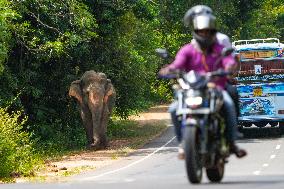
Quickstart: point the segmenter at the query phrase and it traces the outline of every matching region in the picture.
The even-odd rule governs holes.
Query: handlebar
[[[222,69],[219,69],[219,70],[211,72],[209,72],[205,75],[208,75],[210,77],[219,76],[217,77],[222,77],[230,75],[232,75],[234,74],[230,71],[226,71]]]
[[[181,78],[186,72],[182,70],[175,70],[171,71],[169,74],[163,75],[159,74],[158,77],[164,79],[174,79]],[[208,78],[217,77],[224,77],[229,75],[233,75],[234,74],[230,71],[226,71],[222,69],[217,70],[212,72],[207,72],[204,76]]]
[[[171,71],[167,74],[166,75],[158,74],[158,77],[164,79],[174,79],[181,78],[183,74],[187,73],[185,71],[176,69],[177,70],[169,70]]]
[[[165,79],[174,79],[178,78],[177,75],[173,74],[161,75],[159,73],[158,78]]]

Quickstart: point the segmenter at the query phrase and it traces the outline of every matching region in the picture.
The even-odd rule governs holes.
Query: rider
[[[188,27],[192,25],[193,19],[195,16],[202,15],[213,15],[213,12],[211,8],[205,5],[196,5],[189,9],[185,14],[183,19],[184,23],[185,26]],[[238,117],[240,113],[239,104],[239,97],[238,92],[236,86],[235,88],[236,80],[234,79],[232,77],[226,85],[226,89],[232,98],[234,102],[237,114]],[[217,42],[227,48],[233,47],[232,46],[229,37],[225,34],[222,33],[218,31],[216,33],[216,38]]]
[[[192,25],[193,19],[195,16],[202,15],[213,15],[213,12],[211,8],[205,5],[196,5],[191,8],[186,12],[183,20],[186,27],[188,27]],[[227,35],[217,31],[216,34],[216,38],[219,44],[223,45],[225,47],[232,47],[229,37]]]
[[[228,71],[233,71],[236,69],[237,63],[233,56],[228,56],[223,58],[219,64],[214,65],[217,59],[221,56],[221,52],[224,46],[218,43],[216,39],[216,35],[217,31],[215,25],[215,17],[210,14],[203,14],[201,15],[196,15],[193,19],[192,26],[193,24],[193,39],[190,43],[183,46],[178,52],[176,56],[174,61],[169,65],[161,69],[159,72],[160,75],[164,75],[168,74],[171,70],[180,69],[187,71],[194,70],[200,73],[204,73],[217,70],[221,68]],[[224,112],[227,131],[227,139],[229,143],[230,151],[240,158],[246,155],[246,151],[237,147],[235,143],[237,132],[237,123],[236,112],[233,100],[224,88],[227,81],[227,78],[220,78],[215,81],[216,86],[222,90],[224,101],[224,105],[222,111]],[[176,115],[177,102],[175,102],[170,106],[169,111],[171,114],[172,121],[175,127],[178,142],[180,143],[179,154],[179,158],[182,159],[184,158],[184,153],[183,148],[181,148],[182,137],[181,130],[181,124]]]

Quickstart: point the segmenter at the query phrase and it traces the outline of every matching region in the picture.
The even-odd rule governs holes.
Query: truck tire
[[[281,134],[284,134],[284,122],[279,122],[279,127]]]
[[[276,127],[278,124],[278,122],[270,122],[268,123],[272,126],[270,127]]]
[[[245,127],[251,127],[252,125],[252,123],[248,122],[244,122],[241,124]]]
[[[268,123],[269,122],[264,122],[260,121],[262,122],[256,122],[255,125],[260,128],[261,128],[265,127]]]

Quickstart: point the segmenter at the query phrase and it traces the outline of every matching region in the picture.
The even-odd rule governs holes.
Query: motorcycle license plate
[[[263,92],[262,88],[254,88],[253,91],[253,96],[256,96],[254,97],[258,96],[262,96]]]

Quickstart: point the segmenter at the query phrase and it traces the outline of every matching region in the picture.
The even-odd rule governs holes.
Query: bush
[[[78,124],[78,128],[73,125],[65,124],[59,120],[54,123],[47,124],[49,123],[38,124],[31,127],[36,128],[35,133],[38,140],[36,147],[41,154],[44,159],[54,158],[62,155],[67,154],[71,151],[75,151],[84,149],[87,143],[86,136],[83,126]]]
[[[1,161],[0,168],[0,178],[9,177],[13,175],[31,175],[39,163],[40,162],[38,157],[33,149],[33,144],[31,141],[27,132],[22,131],[26,118],[23,118],[22,113],[20,112],[7,113],[7,109],[3,108],[0,108],[0,163]]]

